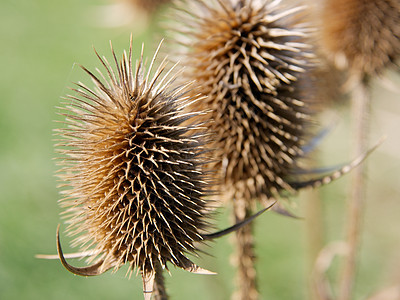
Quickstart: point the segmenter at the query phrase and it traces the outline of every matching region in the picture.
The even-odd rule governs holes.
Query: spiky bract
[[[309,30],[300,23],[300,8],[283,9],[278,1],[236,0],[217,0],[213,1],[190,1],[186,6],[181,3],[177,11],[177,19],[185,21],[185,26],[178,25],[175,31],[177,35],[176,39],[183,44],[183,63],[187,68],[186,77],[195,80],[202,87],[202,91],[208,98],[196,104],[203,109],[208,108],[213,111],[207,116],[215,121],[208,127],[215,135],[214,147],[220,161],[211,166],[221,172],[225,183],[223,190],[243,193],[234,197],[249,199],[257,198],[270,199],[279,191],[292,189],[284,180],[296,166],[296,159],[302,156],[301,146],[304,142],[306,128],[309,123],[309,109],[305,94],[301,91],[299,82],[303,79],[303,74],[310,65],[309,46],[303,41]]]
[[[323,27],[322,37],[327,51],[339,67],[348,67],[353,74],[359,76],[381,74],[387,66],[393,65],[400,56],[400,1],[396,0],[327,0],[325,5],[323,17]]]
[[[205,188],[206,175],[202,170],[204,156],[202,126],[190,121],[194,113],[183,113],[184,107],[192,101],[198,100],[198,96],[187,96],[188,86],[171,89],[171,79],[160,78],[165,66],[165,61],[151,80],[149,70],[145,75],[142,58],[137,62],[135,70],[131,66],[132,53],[127,54],[118,62],[113,50],[116,67],[115,72],[105,58],[99,58],[105,68],[108,80],[101,74],[97,77],[85,69],[97,86],[93,90],[79,83],[76,96],[67,97],[66,126],[58,131],[61,140],[57,147],[66,158],[60,162],[62,167],[59,177],[64,181],[65,190],[61,205],[67,208],[66,213],[70,218],[70,234],[78,236],[73,244],[86,248],[92,248],[103,271],[112,268],[116,269],[128,262],[132,269],[137,268],[148,278],[154,270],[155,263],[165,267],[167,263],[192,271],[195,267],[186,256],[184,252],[195,252],[194,242],[202,240],[201,233],[207,228],[208,206],[210,201],[203,198],[208,192]]]

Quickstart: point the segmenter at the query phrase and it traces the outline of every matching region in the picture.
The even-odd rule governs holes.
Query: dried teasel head
[[[141,33],[147,29],[154,20],[154,16],[156,16],[158,11],[168,4],[172,0],[110,0],[109,3],[101,5],[95,6],[92,13],[93,17],[92,19],[93,23],[101,27],[115,27],[128,26],[136,32],[134,33]]]
[[[310,30],[301,21],[301,7],[288,8],[282,7],[280,1],[236,0],[216,0],[214,1],[191,1],[185,5],[180,1],[176,11],[177,18],[184,21],[185,26],[179,26],[173,31],[176,35],[175,39],[183,44],[182,51],[183,63],[187,69],[185,77],[196,81],[202,88],[202,92],[209,97],[196,103],[196,109],[210,108],[212,112],[207,116],[215,121],[208,128],[216,137],[211,147],[216,149],[215,156],[221,159],[210,167],[220,172],[224,183],[223,189],[236,192],[235,198],[270,200],[283,190],[292,190],[291,185],[285,180],[297,166],[297,160],[303,156],[302,147],[306,142],[311,112],[310,98],[301,86],[310,87],[305,76],[313,58],[306,40]]]
[[[94,265],[83,268],[72,267],[65,261],[59,241],[58,248],[61,261],[68,270],[79,275],[97,275],[111,268],[117,269],[128,262],[130,269],[140,271],[146,283],[153,280],[155,264],[167,269],[167,263],[192,272],[207,273],[189,260],[185,253],[196,253],[195,242],[201,242],[208,227],[210,218],[210,208],[209,191],[206,185],[208,175],[202,170],[206,155],[203,145],[204,134],[202,125],[192,121],[192,117],[199,113],[185,113],[184,108],[192,102],[201,100],[198,95],[188,95],[189,85],[172,88],[170,83],[174,77],[168,77],[174,70],[170,69],[165,76],[161,76],[165,66],[165,62],[156,70],[154,77],[149,76],[156,54],[148,72],[144,72],[143,57],[132,68],[132,50],[129,54],[125,53],[119,62],[113,50],[114,70],[105,58],[98,56],[107,73],[96,76],[83,67],[95,83],[95,90],[80,83],[75,91],[77,95],[67,97],[65,112],[66,119],[64,127],[58,130],[59,142],[56,149],[65,157],[60,161],[61,169],[59,175],[65,188],[61,205],[66,208],[70,234],[76,236],[73,246],[80,246],[83,251],[91,249],[94,254],[89,261],[94,261]]]
[[[148,13],[152,13],[156,10],[161,6],[170,2],[172,1],[170,0],[125,0],[123,1],[129,2],[132,6],[148,12]]]
[[[338,67],[343,68],[348,68],[352,76],[356,78],[362,78],[365,76],[381,75],[385,68],[395,64],[400,55],[400,2],[397,0],[326,0],[322,17],[322,40],[325,50]]]

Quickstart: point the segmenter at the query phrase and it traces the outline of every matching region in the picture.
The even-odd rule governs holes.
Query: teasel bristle
[[[328,54],[339,67],[349,69],[352,75],[362,79],[365,75],[369,76],[381,75],[386,68],[393,66],[398,66],[398,61],[400,54],[400,2],[397,0],[326,0],[322,18],[322,34],[323,44]]]
[[[61,168],[58,175],[62,181],[64,198],[60,201],[69,224],[68,231],[75,239],[72,246],[79,246],[83,251],[92,250],[94,254],[88,259],[95,265],[83,268],[75,268],[67,263],[62,252],[58,234],[58,252],[63,265],[74,274],[87,276],[100,274],[112,268],[117,271],[123,264],[129,264],[131,269],[142,273],[145,291],[152,291],[156,269],[168,269],[167,263],[194,273],[212,273],[195,265],[186,255],[197,253],[197,243],[205,240],[205,234],[209,231],[213,205],[212,194],[207,184],[210,178],[203,166],[208,156],[203,144],[207,138],[204,125],[192,119],[203,112],[186,112],[184,107],[202,99],[191,84],[176,87],[171,84],[179,75],[173,67],[167,71],[165,59],[152,77],[150,74],[158,51],[157,49],[148,71],[144,70],[143,55],[132,67],[132,41],[130,50],[119,61],[113,49],[114,68],[107,60],[96,53],[105,70],[105,74],[96,75],[82,67],[95,83],[94,90],[79,82],[74,95],[67,96],[63,114],[66,118],[65,125],[56,132],[60,139],[56,147],[63,157],[60,161]],[[146,293],[144,298],[149,299],[151,293]]]

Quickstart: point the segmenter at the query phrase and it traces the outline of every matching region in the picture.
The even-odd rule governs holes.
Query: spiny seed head
[[[327,0],[324,8],[322,37],[324,45],[328,53],[333,59],[339,67],[348,67],[352,74],[360,76],[380,74],[400,57],[400,1],[396,0]]]
[[[112,268],[116,269],[128,262],[132,269],[138,268],[146,277],[152,274],[156,263],[166,268],[167,261],[178,267],[193,271],[195,267],[185,255],[186,252],[195,252],[194,242],[203,240],[201,234],[207,227],[210,200],[203,198],[208,192],[205,186],[207,177],[201,168],[205,158],[202,140],[204,136],[201,125],[191,121],[195,113],[183,113],[184,107],[192,101],[199,100],[198,96],[188,96],[189,85],[171,89],[171,80],[161,76],[165,66],[165,60],[152,79],[149,71],[145,74],[142,57],[136,64],[136,68],[132,69],[132,53],[124,54],[120,62],[112,50],[116,66],[114,70],[104,57],[99,58],[106,71],[106,75],[96,76],[84,68],[95,83],[95,90],[78,83],[77,96],[66,97],[66,126],[57,131],[61,139],[56,148],[66,157],[61,161],[62,168],[59,176],[66,187],[61,205],[67,208],[70,235],[78,235],[74,243],[99,255],[97,266],[103,271]]]
[[[291,189],[284,179],[296,165],[296,159],[302,156],[301,146],[304,142],[306,128],[309,123],[309,109],[306,95],[300,88],[300,82],[310,63],[309,47],[304,40],[310,30],[300,23],[300,8],[283,9],[278,1],[234,0],[217,0],[213,1],[192,1],[182,8],[177,10],[178,20],[185,20],[185,26],[180,25],[175,31],[178,39],[183,45],[183,63],[187,69],[185,74],[187,78],[194,80],[202,87],[202,93],[208,96],[205,100],[196,103],[196,108],[212,110],[207,117],[215,121],[208,128],[215,134],[212,148],[216,148],[216,156],[221,160],[211,166],[220,172],[225,183],[224,190],[243,192],[246,199],[271,197],[281,190]]]
[[[172,0],[114,0],[112,3],[101,5],[95,8],[94,13],[94,23],[102,27],[115,27],[128,26],[137,33],[141,33],[147,29],[151,24],[158,10],[171,1]]]

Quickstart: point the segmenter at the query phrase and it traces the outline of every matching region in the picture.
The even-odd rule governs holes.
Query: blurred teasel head
[[[116,27],[127,26],[136,33],[141,33],[149,28],[149,26],[153,25],[154,18],[158,11],[168,4],[172,0],[109,0],[109,3],[105,3],[94,7],[91,12],[92,18],[92,22],[98,26],[103,27]]]
[[[171,2],[171,0],[123,0],[130,2],[133,6],[151,13],[155,11],[160,7],[165,4]]]
[[[235,198],[270,200],[282,190],[291,190],[290,184],[285,181],[293,169],[297,169],[296,160],[303,156],[302,146],[306,141],[311,112],[310,97],[302,87],[311,88],[306,72],[311,67],[313,58],[307,40],[310,30],[302,21],[302,7],[289,8],[281,5],[280,1],[236,0],[219,0],[203,1],[199,0],[186,3],[179,1],[176,10],[176,18],[183,21],[185,25],[178,25],[172,30],[175,40],[184,45],[177,52],[186,68],[185,78],[196,81],[207,98],[195,104],[196,109],[211,109],[210,114],[206,117],[214,120],[208,126],[214,137],[211,148],[215,149],[215,155],[220,160],[210,166],[221,174],[224,190],[236,192]]]
[[[90,249],[94,255],[88,260],[95,263],[90,267],[74,268],[66,262],[58,240],[59,256],[65,267],[73,273],[81,275],[98,275],[112,268],[116,270],[126,263],[130,265],[130,269],[140,271],[145,283],[153,281],[156,265],[166,269],[168,263],[191,272],[208,273],[187,259],[186,253],[196,253],[195,243],[203,240],[202,234],[207,230],[210,218],[210,192],[207,187],[208,175],[202,170],[207,155],[204,150],[204,127],[192,119],[197,113],[184,112],[185,107],[194,101],[198,101],[202,98],[193,92],[191,84],[172,88],[175,69],[171,69],[162,76],[166,64],[165,60],[152,77],[150,73],[157,51],[146,74],[144,70],[143,57],[132,67],[132,43],[129,54],[125,52],[120,62],[112,50],[115,67],[111,66],[106,58],[98,56],[106,72],[97,76],[83,67],[95,84],[94,90],[79,82],[75,96],[66,97],[65,124],[57,133],[60,139],[56,147],[63,157],[60,161],[61,169],[58,175],[63,182],[64,194],[61,204],[68,219],[70,235],[77,236],[72,246],[80,246],[83,251]]]
[[[328,55],[336,64],[340,68],[349,69],[351,77],[360,78],[367,76],[381,75],[386,68],[395,65],[400,56],[400,1],[396,0],[325,0],[325,3],[322,20],[322,43]]]

